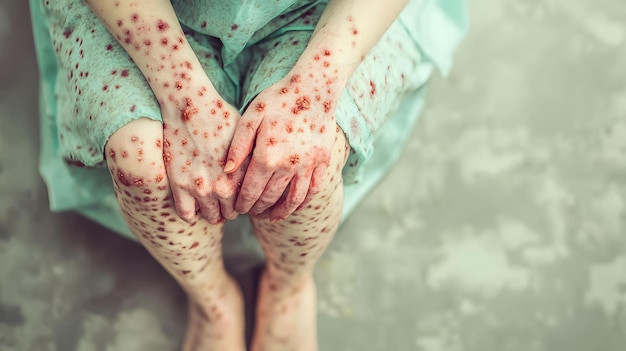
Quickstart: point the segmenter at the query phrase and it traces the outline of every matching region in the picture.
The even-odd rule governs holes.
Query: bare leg
[[[145,118],[131,122],[122,128],[111,137],[106,146],[106,158],[114,183],[117,198],[130,229],[151,254],[179,283],[189,296],[189,325],[183,351],[241,351],[245,350],[243,311],[243,304],[240,288],[224,269],[221,251],[222,225],[212,225],[201,219],[192,223],[183,222],[175,212],[162,156],[162,124]]]
[[[257,305],[257,317],[252,347],[252,351],[317,351],[316,318],[316,296],[313,272],[315,264],[330,242],[339,225],[343,201],[343,186],[341,173],[349,150],[344,133],[337,127],[334,149],[329,169],[325,179],[323,189],[313,198],[309,204],[298,210],[284,221],[274,223],[261,216],[252,217],[254,229],[267,257],[267,264],[259,285],[259,293]]]

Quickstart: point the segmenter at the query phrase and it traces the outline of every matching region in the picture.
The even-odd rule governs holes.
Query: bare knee
[[[124,188],[129,191],[152,189],[164,190],[168,189],[166,178],[166,174],[162,156],[162,126],[160,122],[146,119],[140,119],[131,122],[120,129],[110,137],[105,148],[105,155],[110,172],[117,187]]]

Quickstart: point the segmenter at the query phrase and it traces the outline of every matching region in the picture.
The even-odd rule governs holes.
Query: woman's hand
[[[323,79],[321,73],[292,74],[260,93],[251,103],[239,122],[228,153],[228,162],[224,170],[228,173],[238,172],[251,151],[252,157],[234,208],[240,213],[260,214],[270,208],[269,214],[271,220],[283,220],[309,200],[311,196],[319,192],[321,183],[329,165],[336,125],[333,114],[337,96]]]
[[[173,95],[161,103],[164,125],[163,157],[177,211],[181,218],[187,221],[194,221],[198,212],[213,225],[228,219],[234,219],[237,215],[234,206],[238,188],[244,174],[245,167],[241,167],[237,171],[226,174],[223,170],[227,151],[234,133],[236,124],[240,117],[239,112],[223,100],[211,86],[210,92],[206,87],[186,89],[187,94]]]

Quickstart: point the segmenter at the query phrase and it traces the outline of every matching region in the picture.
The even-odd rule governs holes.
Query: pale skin
[[[189,297],[189,324],[183,350],[245,350],[243,309],[240,289],[224,269],[221,253],[223,223],[243,213],[249,213],[256,234],[267,256],[267,264],[261,279],[252,350],[317,350],[314,266],[336,232],[340,219],[343,197],[342,170],[350,148],[334,117],[335,108],[346,83],[358,65],[399,14],[407,1],[353,0],[330,0],[306,48],[288,75],[259,94],[242,115],[222,98],[202,69],[186,39],[168,0],[87,0],[88,4],[131,57],[148,82],[161,107],[163,123],[145,119],[136,120],[121,128],[107,142],[105,153],[119,203],[129,227],[154,258],[177,280]]]

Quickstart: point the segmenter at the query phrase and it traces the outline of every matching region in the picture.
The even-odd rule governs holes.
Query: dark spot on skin
[[[266,104],[262,102],[261,102],[256,105],[256,111],[260,112],[264,111],[264,110],[266,106]]]
[[[370,91],[370,95],[374,95],[376,92],[376,87],[374,82],[372,81],[370,81],[370,87],[371,87]]]
[[[164,32],[165,31],[169,28],[169,24],[168,24],[161,19],[159,19],[156,24],[157,28],[160,32]]]

